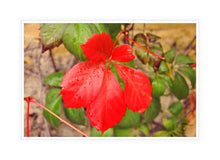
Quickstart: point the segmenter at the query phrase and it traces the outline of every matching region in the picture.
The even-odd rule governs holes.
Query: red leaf
[[[92,34],[94,35],[90,38],[89,38],[87,42],[79,46],[82,48],[83,52],[86,56],[86,58],[92,61],[96,62],[100,62],[105,60],[111,56],[113,48],[113,43],[111,37],[106,33],[102,32],[101,34]]]
[[[125,96],[125,102],[129,109],[130,109],[134,112],[144,112],[148,107],[149,106],[152,99],[151,95],[152,91],[152,89],[150,81],[148,77],[142,72],[123,65],[117,64],[115,64],[116,67],[120,77],[125,81],[125,90],[124,88]]]
[[[128,62],[135,58],[136,57],[132,54],[130,54],[134,51],[133,50],[129,45],[125,44],[126,45],[121,45],[117,47],[113,50],[112,57],[113,60],[120,62]]]
[[[91,103],[95,98],[100,90],[103,78],[105,66],[104,63],[100,64],[101,65],[96,65],[92,62],[88,61],[87,62],[83,62],[78,64],[73,67],[66,73],[60,86],[62,87],[61,94],[62,94],[62,98],[65,104],[65,107],[72,108],[87,107],[87,105]]]
[[[191,67],[196,67],[196,63],[195,63],[191,65],[189,66]]]
[[[100,130],[103,132],[109,128],[111,128],[117,123],[119,123],[122,118],[125,114],[126,110],[126,106],[124,100],[124,94],[122,89],[116,78],[108,66],[106,70],[105,71],[102,86],[95,100],[90,104],[88,108],[87,115],[90,119],[92,126],[96,126],[96,128],[99,132]]]
[[[61,84],[62,89],[61,92],[66,107],[74,108],[85,107],[87,108],[87,115],[90,119],[91,124],[96,127],[96,129],[103,132],[112,127],[117,123],[119,123],[126,111],[126,104],[133,112],[144,112],[148,107],[152,99],[151,94],[152,91],[151,84],[148,77],[142,72],[120,64],[115,64],[120,77],[125,81],[125,91],[123,91],[119,83],[109,67],[109,63],[113,60],[121,62],[127,62],[134,59],[134,55],[131,54],[133,50],[129,45],[123,45],[116,47],[113,51],[113,43],[109,35],[105,33],[100,34],[94,34],[92,38],[89,38],[87,42],[81,45],[83,52],[90,61],[79,63],[66,73]],[[108,58],[108,66],[105,70],[105,62]]]

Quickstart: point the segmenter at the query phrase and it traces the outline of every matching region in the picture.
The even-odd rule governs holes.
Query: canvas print
[[[26,137],[196,137],[196,87],[196,51],[196,27],[197,23],[76,23],[27,23],[23,22],[24,94],[23,136]]]

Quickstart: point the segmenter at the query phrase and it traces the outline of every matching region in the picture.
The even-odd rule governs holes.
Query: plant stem
[[[164,126],[162,124],[158,123],[157,123],[154,121],[152,121],[152,125],[153,124],[157,126],[155,127],[154,128],[150,130],[150,135],[154,135],[152,134],[158,131],[162,129],[161,128]]]
[[[124,31],[120,32],[120,33],[117,37],[113,45],[113,49],[114,48],[118,40],[122,33],[123,35]]]
[[[27,137],[29,137],[29,107],[30,101],[27,101]]]
[[[190,43],[188,45],[184,50],[184,53],[182,54],[187,55],[188,54],[188,50],[192,47],[193,43],[196,39],[196,36],[194,36]]]
[[[196,108],[196,107],[195,105],[192,109],[187,112],[184,116],[180,118],[177,122],[178,123],[183,120],[186,116]]]
[[[54,59],[52,54],[52,50],[50,48],[49,50],[50,56],[53,66],[53,67],[56,73],[58,71],[56,67]]]
[[[116,42],[115,40],[113,47],[114,45],[113,49],[115,47],[116,43],[121,35],[124,33],[125,35],[125,39],[134,43],[149,53],[150,53],[155,56],[163,60],[166,58],[164,57],[162,57],[150,51],[139,44],[132,39],[129,39],[128,36],[128,31],[121,31],[117,38],[116,37]]]
[[[24,99],[27,103],[27,137],[29,137],[29,108],[30,100],[34,98],[32,97],[28,96],[30,97],[25,97]]]
[[[149,53],[150,53],[155,56],[163,60],[165,59],[165,58],[158,55],[150,51],[139,44],[133,40],[128,38],[126,38],[127,40],[132,42],[139,46],[139,47],[143,49]]]
[[[24,99],[28,102],[26,103],[30,103],[30,102],[34,103],[38,105],[53,115],[61,121],[73,129],[80,133],[86,137],[90,137],[88,135],[77,128],[68,122],[66,121],[62,118],[57,115],[47,108],[38,102],[29,98],[28,100],[28,98]],[[29,137],[29,133],[27,133],[28,135]]]

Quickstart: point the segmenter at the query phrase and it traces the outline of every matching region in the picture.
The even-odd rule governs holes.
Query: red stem
[[[24,99],[27,101],[28,105],[28,113],[29,111],[29,104],[30,102],[34,103],[38,105],[53,115],[67,125],[73,129],[80,133],[86,137],[90,137],[88,135],[77,128],[62,118],[57,115],[47,108],[38,102],[34,100],[31,100],[34,98],[30,97],[25,97]],[[29,137],[29,130],[28,128],[27,130],[27,137]],[[28,122],[28,127],[29,129],[29,124]],[[29,117],[29,112],[28,115]],[[28,119],[29,121],[29,118]]]
[[[124,31],[121,31],[119,35],[117,37],[113,45],[113,49],[115,47],[116,43],[121,35],[122,33],[123,35]]]
[[[159,58],[164,60],[165,58],[158,55],[150,51],[139,44],[133,40],[126,37],[126,39],[134,43],[146,51]]]
[[[128,32],[126,31],[121,31],[117,38],[116,39],[115,43],[114,41],[114,45],[113,49],[115,47],[116,43],[121,35],[121,34],[125,33],[125,36],[126,40],[130,41],[134,43],[146,51],[159,58],[163,60],[165,59],[165,58],[158,55],[150,51],[139,44],[133,40],[128,38],[127,37]]]
[[[29,137],[29,107],[30,101],[27,100],[27,137]]]

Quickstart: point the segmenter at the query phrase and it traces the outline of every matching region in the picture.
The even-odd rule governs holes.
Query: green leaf
[[[68,108],[64,107],[64,111],[67,118],[72,122],[76,124],[83,125],[85,124],[85,115],[83,109],[84,108],[77,108],[79,109],[73,108]]]
[[[176,75],[175,75],[172,89],[171,89],[175,96],[179,99],[183,99],[187,97],[189,93],[189,88],[185,80],[180,74],[176,72]]]
[[[121,128],[129,128],[138,126],[141,122],[141,114],[137,112],[133,112],[132,110],[127,109],[127,110],[124,117],[122,119],[119,123],[115,125],[116,127]]]
[[[59,116],[60,114],[60,108],[62,100],[62,95],[61,95],[57,97],[55,96],[54,95],[54,92],[50,91],[52,92],[48,92],[47,94],[47,99],[45,100],[47,100],[46,107]],[[43,109],[43,114],[46,119],[49,123],[50,125],[56,129],[57,129],[60,123],[60,120],[50,113],[48,111],[44,110]],[[55,97],[53,98],[48,98],[51,95],[48,95],[48,94],[52,94],[52,96],[54,96]],[[52,101],[48,101],[48,99],[50,100]]]
[[[148,60],[148,54],[150,54],[141,48],[139,48],[135,50],[135,53],[138,58],[143,64],[147,64]]]
[[[152,72],[154,72],[154,68],[153,68],[152,64],[148,63],[148,69]]]
[[[138,129],[146,135],[150,136],[150,132],[149,128],[146,124],[142,124],[144,125],[140,125],[142,126]]]
[[[94,33],[98,32],[96,33],[106,32],[107,34],[108,31],[104,25],[100,23],[87,23],[90,27],[92,32]]]
[[[66,48],[80,60],[82,61],[86,61],[87,59],[83,53],[82,49],[81,49],[80,45],[84,43],[88,40],[88,38],[92,37],[92,34],[97,33],[101,33],[101,31],[102,27],[98,28],[97,29],[97,24],[81,23],[76,23],[74,24],[70,24],[66,30],[63,36],[63,42]]]
[[[163,49],[161,43],[156,42],[158,43],[153,43],[153,46],[152,47],[161,51],[163,51]]]
[[[172,63],[174,59],[175,53],[175,49],[172,49],[168,51],[164,54],[165,59],[168,63]]]
[[[135,68],[135,65],[134,60],[132,60],[128,62],[120,62],[114,61],[114,63],[123,65],[133,68]]]
[[[161,73],[163,73],[169,70],[169,69],[165,61],[161,61],[158,72]]]
[[[134,136],[133,133],[133,128],[123,129],[115,127],[114,128],[114,136],[117,137],[133,137]]]
[[[165,90],[165,86],[162,80],[158,77],[157,77],[153,80],[152,85],[152,96],[158,97],[159,96],[163,95],[163,94]]]
[[[153,121],[154,117],[155,119],[156,117],[160,112],[161,108],[160,99],[158,98],[154,98],[153,96],[153,98],[150,105],[147,110],[146,110],[144,114],[146,122],[149,123],[152,121]]]
[[[47,49],[51,49],[55,47],[60,45],[62,42],[62,37],[65,30],[67,26],[67,24],[53,23],[43,23],[40,30],[40,35],[43,46],[43,50],[46,51]]]
[[[171,135],[169,132],[165,131],[157,131],[159,132],[155,132],[153,135],[153,137],[170,137]]]
[[[146,47],[146,37],[143,33],[139,33],[135,35],[133,39],[133,40],[144,47]],[[142,48],[141,50],[143,50]],[[146,51],[145,50],[145,52],[146,52]]]
[[[150,134],[150,132],[148,126],[145,124],[142,125],[138,128],[118,128],[116,125],[114,128],[114,136],[117,137],[132,137],[149,136]]]
[[[120,78],[120,77],[114,64],[112,63],[110,63],[110,68],[113,73],[114,74],[122,89],[124,90],[125,84],[124,80]],[[106,68],[108,64],[108,63],[107,61],[106,64]]]
[[[174,130],[177,126],[177,118],[175,117],[171,117],[167,119],[164,118],[163,121],[163,125],[166,129],[170,131],[170,130]]]
[[[148,40],[150,43],[158,41],[160,38],[159,36],[149,33],[145,34],[147,35]]]
[[[173,81],[171,77],[167,75],[163,75],[161,74],[160,76],[162,79],[165,85],[170,89],[171,89],[173,85]]]
[[[176,102],[170,105],[168,109],[170,110],[170,112],[176,116],[180,113],[181,113],[181,112],[183,108],[183,104],[179,101],[177,102]]]
[[[94,127],[93,127],[90,134],[91,137],[111,137],[113,134],[113,128],[110,128],[104,132],[102,136],[101,134],[103,133],[101,131],[96,131],[98,130]]]
[[[46,96],[46,104],[49,104],[50,103],[60,95],[60,93],[61,89],[55,88],[50,88],[47,93]]]
[[[179,71],[191,81],[192,88],[195,88],[196,82],[196,71],[190,67],[181,67],[177,69],[179,70]]]
[[[185,126],[186,126],[188,122],[186,118],[183,118],[179,123],[178,127],[174,130],[176,135],[179,137],[183,137],[185,132]]]
[[[113,73],[118,81],[122,89],[124,90],[125,84],[124,80],[120,78],[120,77],[114,64],[112,63],[110,63],[110,68]],[[119,62],[115,61],[115,63],[125,65],[130,67],[135,68],[134,63],[134,61],[132,60],[128,62]],[[106,66],[107,68],[107,64],[108,64],[106,61]]]
[[[56,72],[54,73],[53,73],[48,76],[44,79],[44,83],[48,84],[48,85],[56,87],[60,87],[60,83],[62,82],[62,79],[64,75],[65,74],[60,72]]]
[[[178,54],[176,60],[175,64],[194,64],[195,62],[195,61],[188,57],[182,54]]]
[[[105,23],[103,24],[107,31],[110,35],[113,41],[115,41],[117,36],[121,30],[121,27],[122,23]]]

